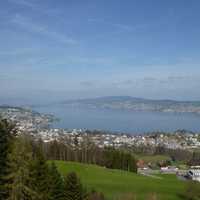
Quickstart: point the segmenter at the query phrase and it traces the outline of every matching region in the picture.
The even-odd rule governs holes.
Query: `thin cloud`
[[[185,81],[183,80],[188,80],[192,78],[193,77],[187,76],[169,76],[167,79],[170,81],[178,81],[182,80]]]
[[[173,9],[169,9],[164,16],[151,22],[152,23],[137,24],[133,25],[124,23],[115,23],[108,21],[104,19],[93,18],[89,18],[88,21],[90,23],[95,23],[109,25],[117,29],[109,33],[111,35],[119,34],[121,33],[128,32],[141,31],[152,28],[160,27],[164,25],[169,25],[169,21],[172,20],[173,20],[174,23],[178,23],[181,19],[181,17],[176,15],[175,16],[175,12]],[[102,35],[97,35],[97,37],[101,37],[106,35],[100,34]]]
[[[77,41],[60,33],[52,31],[46,26],[39,24],[33,23],[33,22],[29,20],[25,17],[19,14],[16,14],[14,18],[12,18],[11,22],[16,25],[21,27],[27,30],[28,31],[42,35],[46,36],[62,43],[66,44],[70,44],[72,45],[77,44]]]
[[[126,80],[121,83],[125,85],[130,85],[134,84],[134,81],[132,80]]]
[[[101,19],[95,19],[92,18],[88,19],[88,22],[93,23],[99,23],[108,25],[112,26],[121,30],[132,30],[135,28],[133,26],[125,24],[118,23],[114,23]]]
[[[55,17],[55,14],[58,14],[58,9],[57,11],[54,7],[53,9],[41,7],[41,2],[36,3],[35,1],[25,0],[9,0],[10,2],[20,6],[27,7],[38,12],[48,15],[54,15]]]
[[[109,34],[110,36],[114,36],[122,33],[130,33],[136,31],[140,31],[145,29],[150,26],[148,25],[150,24],[140,24],[134,25],[119,23],[115,23],[107,21],[103,19],[94,19],[90,18],[89,20],[88,18],[88,22],[94,24],[98,24],[107,25],[113,28],[113,31],[105,33],[101,34],[103,33],[98,34],[92,38],[101,38],[107,36]]]
[[[154,81],[157,81],[159,79],[152,77],[146,77],[145,76],[144,81],[150,82]]]
[[[122,87],[122,88],[126,87],[124,88],[129,87],[130,87],[134,86],[136,82],[134,81],[136,80],[132,80],[128,79],[129,80],[116,81],[110,84],[112,85],[112,86],[120,88]]]
[[[37,5],[32,2],[27,0],[9,0],[10,2],[24,6],[30,7],[36,9],[34,8],[39,8],[36,6]]]
[[[81,81],[80,84],[81,85],[88,87],[90,87],[95,86],[95,82],[93,81]]]

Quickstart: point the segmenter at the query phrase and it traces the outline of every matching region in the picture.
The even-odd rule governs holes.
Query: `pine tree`
[[[33,199],[36,200],[49,200],[50,198],[50,193],[49,174],[49,169],[45,159],[44,158],[43,154],[39,151],[37,150],[34,160],[32,162],[30,169],[30,173],[31,179],[30,184],[32,189],[36,192],[37,196]]]
[[[84,198],[84,191],[81,183],[79,179],[76,174],[77,173],[72,172],[68,174],[65,180],[64,185],[64,198],[62,199],[67,200],[83,200]]]
[[[130,171],[133,172],[137,173],[137,163],[136,159],[132,156],[131,155],[130,162]]]
[[[50,199],[55,200],[62,200],[63,198],[63,180],[59,172],[58,171],[56,166],[54,162],[52,162],[49,169],[49,174],[50,178],[49,176],[50,193]]]
[[[8,156],[11,149],[12,138],[15,132],[15,130],[14,125],[10,124],[7,120],[0,120],[0,199],[2,200],[8,198],[8,190],[6,186],[8,182],[7,175],[8,177],[9,171],[9,164],[8,166],[9,161]]]
[[[21,136],[17,138],[16,137],[13,147],[12,151],[9,157],[10,164],[10,173],[9,178],[10,182],[8,186],[9,186],[10,195],[9,196],[9,200],[30,200],[36,195],[35,193],[30,186],[30,164],[32,160],[32,149],[29,140],[26,136]]]

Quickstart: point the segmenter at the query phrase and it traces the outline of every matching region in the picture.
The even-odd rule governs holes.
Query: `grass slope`
[[[95,189],[95,190],[103,192],[108,199],[115,199],[123,194],[132,193],[136,194],[138,200],[145,200],[148,194],[153,193],[157,193],[160,200],[180,200],[179,194],[183,192],[185,183],[178,180],[176,178],[174,175],[162,175],[160,179],[146,177],[132,173],[127,172],[118,170],[112,170],[97,166],[93,165],[82,164],[73,162],[55,161],[55,165],[56,164],[61,174],[65,176],[69,172],[73,171],[77,173],[81,179],[82,183],[90,189]]]

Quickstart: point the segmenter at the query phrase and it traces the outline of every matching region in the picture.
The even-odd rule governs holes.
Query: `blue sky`
[[[200,100],[200,95],[199,91],[200,85],[200,1],[196,0],[189,1],[185,0],[124,0],[57,0],[6,0],[0,2],[0,89],[1,93],[0,103],[23,102],[59,101],[65,99],[115,95],[128,95],[138,97],[161,99]]]

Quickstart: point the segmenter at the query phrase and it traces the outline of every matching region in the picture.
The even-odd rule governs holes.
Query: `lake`
[[[90,108],[84,108],[79,106],[59,105],[53,105],[47,106],[34,107],[34,110],[39,111],[37,112],[52,114],[61,120],[53,123],[52,127],[55,128],[71,128],[69,129],[77,128],[98,129],[111,131],[116,132],[124,132],[133,134],[140,133],[156,131],[174,131],[178,129],[184,129],[193,131],[200,132],[200,115],[189,113],[170,113],[148,112],[140,112],[120,110],[115,110]]]

